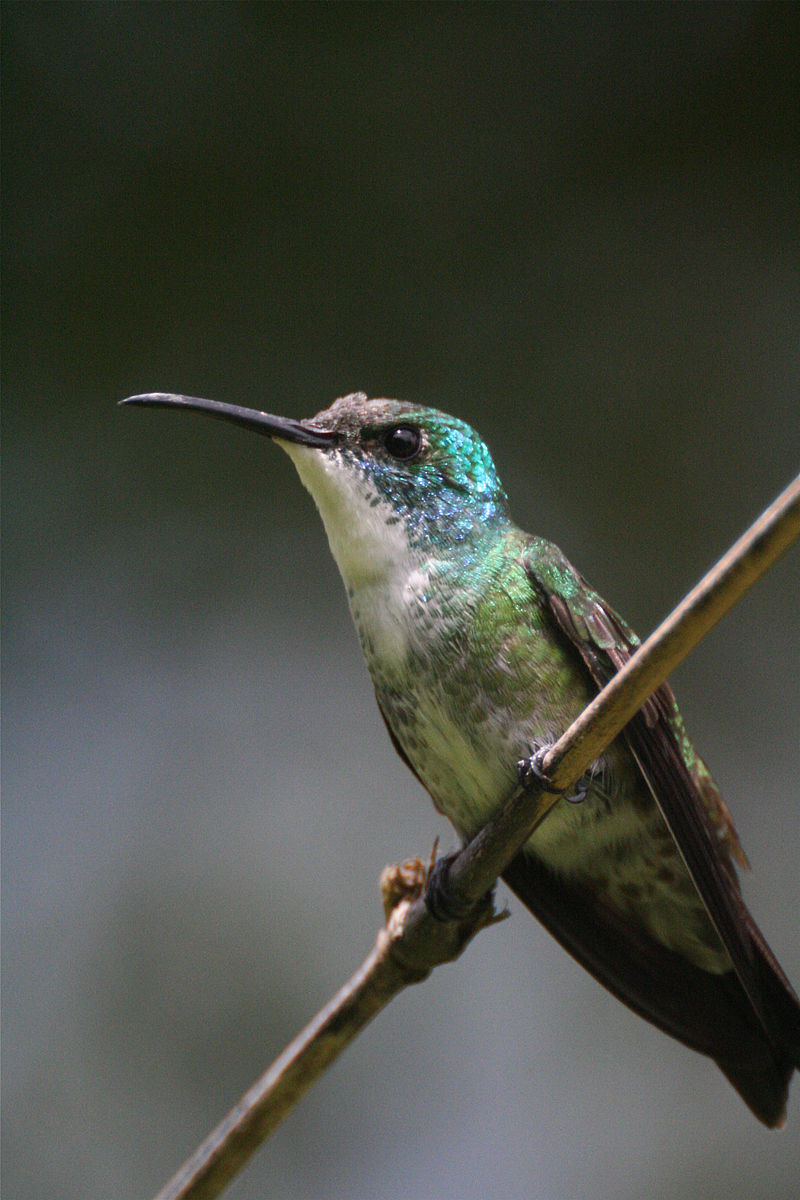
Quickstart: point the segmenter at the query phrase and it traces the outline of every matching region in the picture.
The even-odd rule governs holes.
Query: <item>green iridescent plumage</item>
[[[318,506],[347,592],[380,707],[395,746],[457,830],[465,836],[476,832],[517,784],[517,763],[557,738],[633,651],[638,640],[621,618],[597,595],[556,547],[515,527],[489,451],[476,433],[458,419],[422,406],[356,394],[342,398],[310,420],[297,422],[190,398],[160,395],[133,398],[133,402],[200,409],[274,437],[289,454]],[[671,690],[661,687],[569,795],[562,798],[503,875],[512,888],[575,957],[625,1003],[662,1029],[715,1060],[759,1118],[770,1126],[782,1123],[790,1076],[800,1064],[800,1005],[741,899],[734,865],[747,865],[720,793],[686,733]]]

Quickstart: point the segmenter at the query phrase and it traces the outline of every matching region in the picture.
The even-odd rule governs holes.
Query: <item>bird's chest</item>
[[[501,642],[476,629],[475,604],[466,598],[463,589],[444,584],[434,568],[418,564],[398,577],[350,595],[351,606],[379,704],[392,733],[436,804],[463,834],[481,825],[515,784],[515,761],[530,751],[531,713],[519,710],[513,679],[503,658]]]
[[[418,565],[398,579],[352,593],[351,606],[381,710],[399,746],[437,806],[464,837],[473,835],[517,785],[516,761],[556,740],[589,701],[590,685],[574,674],[574,667],[543,615],[529,603],[523,619],[505,588],[494,587],[465,602],[463,591],[444,584],[429,567]],[[613,747],[609,754],[617,785],[612,813],[607,796],[593,788],[579,805],[564,802],[535,833],[531,848],[567,873],[581,868],[610,842],[626,841],[640,832],[640,814],[630,802],[629,765]]]

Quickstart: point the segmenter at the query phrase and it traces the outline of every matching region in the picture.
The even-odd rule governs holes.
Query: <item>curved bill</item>
[[[177,394],[161,393],[150,393],[131,396],[119,402],[122,405],[137,405],[153,407],[181,408],[205,413],[217,419],[228,421],[269,437],[318,448],[330,448],[338,442],[338,436],[334,431],[322,430],[306,423],[272,415],[243,407],[201,398]]]

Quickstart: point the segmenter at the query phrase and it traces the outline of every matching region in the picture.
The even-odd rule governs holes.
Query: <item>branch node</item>
[[[423,893],[430,866],[417,857],[405,861],[401,864],[388,864],[381,873],[379,883],[385,919],[388,922],[394,909],[404,900],[417,900]]]

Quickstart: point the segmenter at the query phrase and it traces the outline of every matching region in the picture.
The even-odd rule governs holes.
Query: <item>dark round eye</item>
[[[396,459],[405,460],[411,459],[419,452],[422,442],[420,430],[414,426],[408,425],[398,425],[389,429],[384,436],[384,445],[389,454]]]

